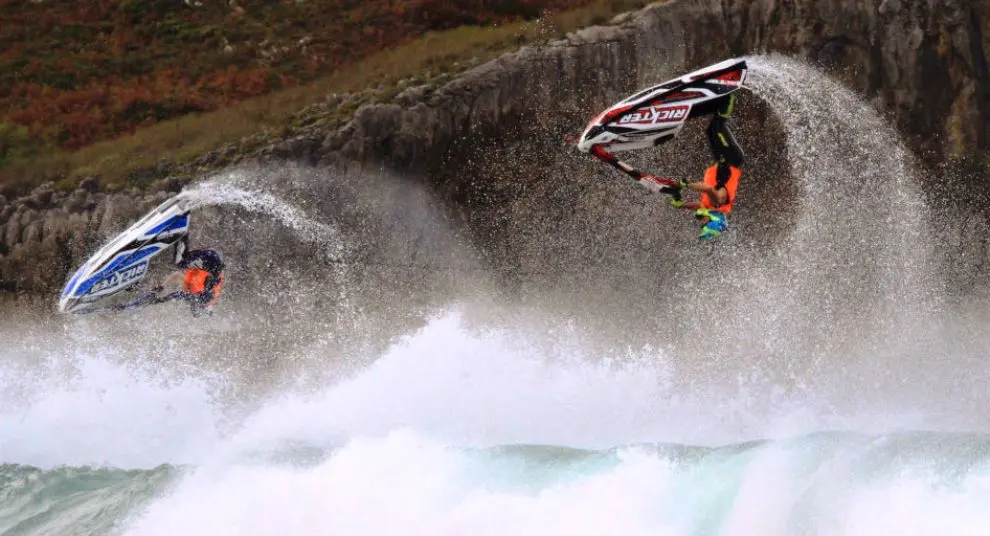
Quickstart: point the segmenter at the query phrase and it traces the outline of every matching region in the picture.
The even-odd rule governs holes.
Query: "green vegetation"
[[[381,101],[398,93],[400,81],[414,77],[424,81],[452,74],[527,44],[542,42],[588,25],[604,23],[617,14],[648,4],[645,0],[544,1],[482,2],[487,8],[477,12],[457,5],[477,3],[444,0],[396,1],[253,2],[240,0],[231,13],[227,1],[194,2],[208,5],[191,10],[193,14],[223,13],[221,25],[191,24],[188,15],[176,16],[174,6],[182,0],[128,0],[98,2],[87,0],[77,4],[114,4],[114,16],[129,20],[131,33],[120,33],[119,20],[106,20],[91,13],[60,30],[54,40],[91,39],[96,28],[105,36],[133,35],[160,48],[131,58],[127,54],[114,60],[100,56],[76,70],[64,67],[70,56],[23,45],[0,57],[0,73],[13,62],[22,64],[22,72],[47,74],[18,79],[21,89],[0,97],[0,109],[14,110],[0,120],[0,186],[7,192],[19,192],[46,180],[57,180],[58,187],[71,188],[83,177],[96,176],[108,187],[138,184],[140,172],[161,163],[183,164],[217,148],[236,144],[241,151],[249,150],[306,124],[339,122],[356,109],[360,101],[350,100],[346,106],[322,105],[332,93],[354,93],[377,87],[383,89],[370,97]],[[261,35],[295,36],[298,23],[310,35],[330,33],[299,22],[286,13],[323,19],[317,12],[329,4],[354,23],[340,31],[360,29],[361,36],[340,40],[349,47],[370,42],[379,52],[353,52],[361,58],[335,70],[328,68],[351,58],[324,37],[327,61],[315,64],[287,53],[284,62],[257,63],[258,54],[236,48]],[[222,56],[222,77],[202,64],[166,53],[190,42],[199,47],[237,41],[234,52]],[[16,110],[35,110],[50,106],[64,114],[53,112],[49,120],[25,120]],[[105,72],[108,83],[138,81],[126,91],[92,84],[93,77]],[[568,11],[547,12],[535,22],[522,20],[556,4],[584,4]],[[398,46],[385,34],[395,26],[416,37]],[[31,1],[0,1],[0,15],[6,16],[15,7],[26,11]],[[45,79],[45,90],[24,92],[24,84],[38,84]],[[239,24],[248,16],[236,10],[260,13],[250,25]],[[10,43],[9,25],[0,30],[0,42]],[[480,22],[489,26],[472,25],[437,31],[449,25]],[[120,70],[141,73],[135,78],[121,78]],[[24,57],[36,57],[41,63],[33,69]],[[435,11],[410,11],[410,6],[432,7]],[[105,46],[128,49],[126,41]],[[86,47],[80,45],[76,55],[86,55]],[[59,11],[54,2],[48,10]]]

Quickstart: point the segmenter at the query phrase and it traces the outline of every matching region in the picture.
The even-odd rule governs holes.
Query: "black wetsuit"
[[[707,129],[707,134],[715,162],[717,166],[716,184],[720,188],[724,187],[731,176],[731,168],[742,168],[745,156],[729,127],[728,123],[734,107],[736,96],[733,94],[723,99],[715,113]]]

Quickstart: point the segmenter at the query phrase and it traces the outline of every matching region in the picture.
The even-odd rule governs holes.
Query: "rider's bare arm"
[[[184,275],[182,271],[171,272],[164,282],[163,286],[168,289],[182,288],[181,287],[184,279]]]
[[[716,206],[720,206],[726,203],[728,199],[728,193],[725,187],[717,188],[700,181],[687,184],[687,187],[692,190],[710,195]]]

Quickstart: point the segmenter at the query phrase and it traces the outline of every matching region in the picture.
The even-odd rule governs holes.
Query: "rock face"
[[[803,57],[829,69],[892,116],[915,150],[930,164],[985,155],[990,145],[990,74],[988,70],[990,0],[942,0],[935,2],[907,0],[675,0],[616,18],[610,26],[590,28],[539,48],[526,48],[476,68],[440,87],[416,86],[403,91],[389,103],[361,106],[351,121],[334,131],[319,127],[261,150],[253,157],[260,162],[290,160],[311,165],[385,167],[426,182],[461,215],[481,241],[499,241],[499,233],[506,233],[521,193],[537,190],[545,197],[555,195],[540,179],[547,172],[579,166],[559,149],[561,134],[578,130],[594,111],[640,86],[725,57],[778,51]],[[99,193],[92,180],[74,192],[56,192],[46,184],[24,198],[0,201],[0,290],[27,295],[51,294],[64,282],[67,270],[82,260],[84,253],[166,196],[166,192]],[[525,140],[526,151],[516,154],[520,146],[507,140]]]
[[[109,234],[123,229],[131,221],[168,197],[169,193],[163,191],[145,193],[135,190],[110,194],[90,191],[83,187],[71,192],[56,192],[46,183],[27,196],[7,205],[0,203],[0,278],[3,282],[0,291],[23,294],[50,293],[64,281],[68,271]]]
[[[724,13],[735,50],[753,51],[760,50],[788,51],[815,61],[837,73],[852,87],[875,100],[879,108],[892,113],[902,131],[909,136],[914,148],[930,159],[939,160],[948,157],[964,157],[990,149],[990,75],[987,58],[990,47],[990,3],[986,0],[948,0],[933,2],[902,0],[829,0],[814,2],[792,2],[731,0]]]
[[[984,153],[990,146],[990,73],[987,60],[990,43],[984,36],[990,29],[990,0],[923,2],[895,0],[835,0],[780,2],[773,0],[692,0],[654,6],[611,27],[592,28],[537,50],[529,48],[482,66],[428,96],[398,104],[373,105],[362,108],[352,122],[338,132],[308,140],[296,140],[294,153],[312,156],[319,163],[335,158],[387,164],[402,171],[435,169],[447,155],[446,148],[466,136],[499,136],[535,115],[548,125],[548,116],[585,118],[587,112],[656,78],[735,55],[775,51],[803,57],[828,69],[893,116],[915,149],[932,162]]]

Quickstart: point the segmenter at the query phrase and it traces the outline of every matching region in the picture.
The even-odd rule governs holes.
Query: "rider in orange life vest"
[[[175,264],[184,270],[174,272],[166,278],[164,285],[144,294],[134,302],[118,308],[127,309],[172,301],[184,301],[190,304],[191,313],[197,318],[204,313],[212,316],[212,309],[219,298],[224,282],[224,264],[221,257],[216,251],[208,249],[188,250],[188,237],[184,236],[176,245]],[[181,289],[162,296],[158,294],[166,287],[176,288],[181,285]]]
[[[709,141],[716,163],[707,169],[702,181],[692,182],[679,182],[680,190],[692,190],[700,193],[699,202],[684,202],[678,192],[672,198],[671,203],[674,207],[695,210],[695,215],[703,224],[700,239],[707,240],[719,237],[728,227],[727,215],[731,212],[742,173],[741,168],[744,158],[744,154],[728,127],[728,121],[733,111],[735,100],[735,94],[726,97],[720,105],[707,129]]]
[[[203,313],[212,314],[212,308],[218,300],[224,283],[224,264],[220,256],[216,251],[209,249],[188,250],[188,237],[184,236],[176,246],[175,263],[182,271],[171,274],[166,280],[166,285],[176,285],[181,282],[182,289],[162,298],[189,302],[193,316],[199,316]]]

